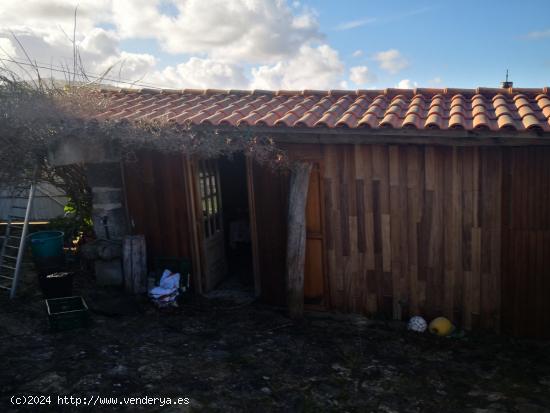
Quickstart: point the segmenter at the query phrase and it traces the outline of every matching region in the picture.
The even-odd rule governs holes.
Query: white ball
[[[408,325],[408,329],[417,332],[425,332],[427,328],[427,323],[425,319],[419,316],[413,316],[409,321]]]

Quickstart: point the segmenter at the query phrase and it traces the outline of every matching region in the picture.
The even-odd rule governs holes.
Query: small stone
[[[270,389],[267,387],[263,387],[262,386],[261,391],[266,394],[270,394],[272,393]]]
[[[546,408],[532,403],[527,403],[518,404],[517,403],[516,408],[518,412],[540,413],[544,413],[548,411]]]
[[[262,376],[262,379],[266,380],[270,380],[270,377],[266,376]]]
[[[170,375],[172,371],[172,367],[171,363],[164,361],[159,362],[150,364],[148,365],[142,366],[137,370],[140,374],[145,380],[156,381],[160,380]]]
[[[52,372],[44,375],[39,378],[28,383],[23,387],[30,391],[34,391],[44,393],[52,393],[65,394],[67,391],[66,387],[67,385],[67,381],[65,377],[61,376],[56,372]]]
[[[498,403],[492,403],[487,407],[490,409],[491,413],[497,413],[507,411],[506,406],[502,404]]]
[[[487,400],[491,402],[495,402],[501,400],[504,396],[500,393],[491,393],[487,396]]]
[[[117,365],[108,371],[107,375],[110,376],[124,376],[128,373],[128,369],[126,366],[122,365]]]
[[[341,372],[345,372],[350,370],[346,368],[337,363],[333,363],[331,366],[332,369]]]

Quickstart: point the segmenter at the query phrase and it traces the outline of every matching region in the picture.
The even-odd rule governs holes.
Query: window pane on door
[[[219,175],[216,161],[199,161],[199,182],[204,229],[206,238],[213,236],[218,232],[222,231],[222,220],[219,184]]]

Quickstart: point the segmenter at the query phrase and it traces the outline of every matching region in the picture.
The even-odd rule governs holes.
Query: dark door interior
[[[254,289],[254,282],[252,260],[252,247],[250,233],[250,215],[248,202],[247,175],[245,159],[243,154],[237,154],[219,160],[220,182],[222,188],[223,220],[225,249],[228,268],[228,274],[233,286],[248,289]]]

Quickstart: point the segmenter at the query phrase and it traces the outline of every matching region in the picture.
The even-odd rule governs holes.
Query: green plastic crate
[[[84,327],[88,325],[90,320],[89,311],[87,305],[82,296],[74,296],[70,297],[66,297],[50,299],[46,300],[50,328],[55,331],[68,330],[70,329]]]

